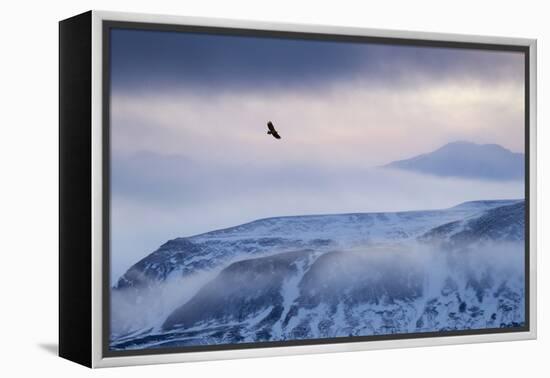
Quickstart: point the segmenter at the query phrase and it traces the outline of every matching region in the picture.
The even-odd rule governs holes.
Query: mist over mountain
[[[478,144],[470,142],[460,141],[449,143],[432,152],[415,156],[411,158],[392,162],[383,167],[388,168],[393,168],[418,172],[431,175],[492,180],[522,180],[524,176],[525,155],[521,153],[515,153],[497,144]]]
[[[525,322],[524,262],[525,244],[525,200],[490,200],[468,202],[446,209],[421,211],[293,216],[261,219],[233,227],[169,241],[130,268],[111,290],[111,348],[115,350],[339,337],[509,327],[521,327]]]

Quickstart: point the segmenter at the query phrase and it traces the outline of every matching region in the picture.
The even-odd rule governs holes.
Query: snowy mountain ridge
[[[304,339],[485,328],[518,327],[524,323],[524,225],[525,204],[524,200],[471,201],[448,209],[391,213],[368,213],[267,218],[237,226],[190,237],[171,240],[127,271],[112,291],[114,319],[111,340],[112,349],[158,348],[177,346]],[[145,307],[152,310],[134,315]],[[132,320],[129,314],[140,317]]]
[[[162,281],[172,274],[186,275],[199,269],[210,269],[236,256],[248,255],[252,256],[302,248],[326,248],[338,246],[348,248],[357,245],[373,244],[383,242],[413,239],[436,226],[471,216],[492,208],[518,202],[518,200],[495,200],[493,201],[476,201],[466,202],[448,209],[419,211],[336,214],[332,215],[311,215],[264,218],[237,226],[183,238],[179,238],[168,241],[157,250],[134,265],[119,279],[115,287],[119,289],[147,285],[149,281]]]

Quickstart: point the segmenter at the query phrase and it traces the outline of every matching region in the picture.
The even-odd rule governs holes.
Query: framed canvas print
[[[442,34],[91,11],[60,22],[60,299],[59,355],[89,367],[111,366],[526,339],[536,338],[536,191],[536,41],[528,39]]]

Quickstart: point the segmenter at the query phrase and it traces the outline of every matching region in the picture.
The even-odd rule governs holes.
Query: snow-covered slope
[[[115,287],[119,289],[134,287],[139,288],[164,281],[170,277],[187,275],[205,269],[211,269],[236,259],[307,248],[318,250],[326,250],[393,242],[403,242],[417,237],[437,226],[456,221],[460,221],[485,210],[517,202],[517,200],[500,200],[496,201],[472,201],[445,210],[416,211],[389,213],[366,213],[278,217],[262,219],[234,227],[218,230],[195,236],[171,240],[130,268],[118,281]]]
[[[427,242],[444,242],[447,249],[456,246],[466,247],[474,243],[479,243],[499,241],[523,241],[525,236],[525,202],[520,202],[491,209],[479,216],[471,217],[447,223],[434,228],[420,237],[419,240]]]
[[[446,210],[284,217],[263,219],[235,227],[170,241],[128,270],[112,290],[112,316],[116,320],[112,333],[111,348],[122,349],[301,339],[363,335],[520,326],[524,321],[524,200],[469,202]],[[122,321],[140,311],[147,313],[147,307],[160,308],[135,322]]]

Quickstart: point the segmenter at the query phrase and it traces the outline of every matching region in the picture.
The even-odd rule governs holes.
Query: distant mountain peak
[[[470,178],[490,180],[521,180],[524,176],[524,154],[513,152],[498,144],[481,144],[465,141],[457,141],[446,144],[432,152],[421,154],[407,159],[391,162],[383,167],[413,171],[438,176]]]
[[[513,153],[513,152],[500,145],[495,143],[481,144],[476,143],[468,141],[460,140],[458,141],[450,142],[442,146],[437,150],[442,150],[456,148],[460,148],[483,149],[490,149],[508,152],[509,153]]]

